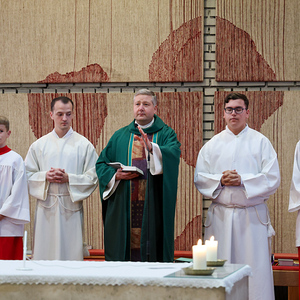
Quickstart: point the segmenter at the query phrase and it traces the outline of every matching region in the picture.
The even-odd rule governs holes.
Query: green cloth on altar
[[[150,175],[147,181],[149,185],[150,211],[149,209],[150,230],[149,233],[150,256],[149,261],[166,262],[172,262],[174,258],[174,222],[176,202],[178,178],[178,169],[180,158],[180,144],[173,129],[166,125],[159,117],[155,115],[155,120],[151,127],[143,129],[144,132],[150,134],[157,133],[157,143],[159,146],[162,154],[163,174],[154,176]],[[108,261],[130,261],[130,198],[131,194],[130,189],[130,181],[126,180],[122,180],[119,184],[116,190],[107,200],[103,200],[103,193],[116,171],[113,167],[108,166],[107,163],[114,162],[120,162],[125,165],[130,165],[129,156],[130,139],[134,133],[140,135],[138,130],[134,125],[134,120],[133,122],[115,132],[101,153],[96,164],[96,169],[99,180],[100,195],[102,202],[102,208],[104,227],[104,239],[105,259]],[[147,258],[146,248],[147,240],[147,216],[148,202],[145,201],[141,238],[141,260],[146,262]]]

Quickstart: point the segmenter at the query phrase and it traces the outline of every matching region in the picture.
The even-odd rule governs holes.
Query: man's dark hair
[[[55,103],[58,101],[62,101],[65,105],[66,104],[70,102],[72,105],[72,110],[74,109],[74,105],[72,100],[69,98],[65,96],[59,96],[61,97],[57,97],[52,100],[51,105],[51,111],[53,111]]]
[[[241,99],[244,101],[246,109],[248,109],[249,103],[249,101],[247,97],[246,96],[246,95],[240,93],[234,92],[229,94],[228,94],[225,99],[224,101],[224,105],[230,101],[230,100],[234,100]]]

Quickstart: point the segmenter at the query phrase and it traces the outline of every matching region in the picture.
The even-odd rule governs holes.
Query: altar
[[[0,263],[0,299],[24,300],[31,299],[70,299],[74,300],[85,299],[137,299],[189,299],[193,298],[235,300],[248,299],[248,278],[251,274],[251,269],[248,265],[226,264],[222,267],[217,267],[212,275],[206,276],[185,275],[183,269],[191,265],[190,263],[158,263],[124,262],[60,261],[26,261],[26,265],[21,261],[2,261]]]

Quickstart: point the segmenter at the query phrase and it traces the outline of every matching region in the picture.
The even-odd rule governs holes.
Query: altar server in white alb
[[[30,195],[37,199],[34,229],[33,252],[33,259],[38,260],[83,260],[83,200],[90,196],[97,186],[97,176],[95,170],[95,166],[98,156],[93,145],[83,136],[74,131],[71,126],[74,106],[72,100],[63,96],[52,99],[50,116],[54,123],[54,130],[33,143],[30,147],[25,160]]]
[[[251,266],[253,275],[249,280],[249,299],[274,300],[274,291],[273,278],[270,255],[271,238],[275,233],[270,223],[269,211],[266,202],[270,195],[274,194],[280,183],[280,176],[277,155],[270,142],[264,135],[248,127],[247,122],[249,115],[248,107],[249,103],[248,99],[244,94],[236,93],[231,93],[225,99],[224,118],[227,125],[225,130],[215,136],[203,146],[199,153],[194,178],[195,185],[200,193],[212,200],[205,224],[205,240],[213,236],[218,240],[218,259],[226,259],[228,263],[247,264]]]
[[[21,260],[23,257],[23,243],[22,239],[24,231],[24,225],[30,221],[29,200],[28,196],[27,181],[24,162],[21,156],[10,149],[7,145],[7,140],[11,134],[9,127],[9,121],[5,116],[0,116],[0,260]]]
[[[289,208],[288,207],[289,212],[293,212],[297,211],[298,212],[296,222],[296,247],[298,247],[298,253],[300,256],[300,141],[298,141],[298,142],[295,149],[294,160],[293,172],[292,176],[292,180],[290,189]]]

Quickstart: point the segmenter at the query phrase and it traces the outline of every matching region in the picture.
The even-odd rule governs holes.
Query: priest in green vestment
[[[96,169],[99,180],[99,184],[103,215],[104,229],[104,238],[105,260],[110,261],[135,261],[172,262],[174,258],[174,223],[178,178],[178,169],[180,158],[180,145],[176,133],[157,116],[157,101],[154,93],[146,89],[142,89],[135,94],[133,106],[134,118],[133,122],[115,132],[101,153],[96,164]],[[135,166],[143,171],[144,175],[136,172],[123,172],[122,168],[116,169],[107,164],[117,162],[127,166]]]

